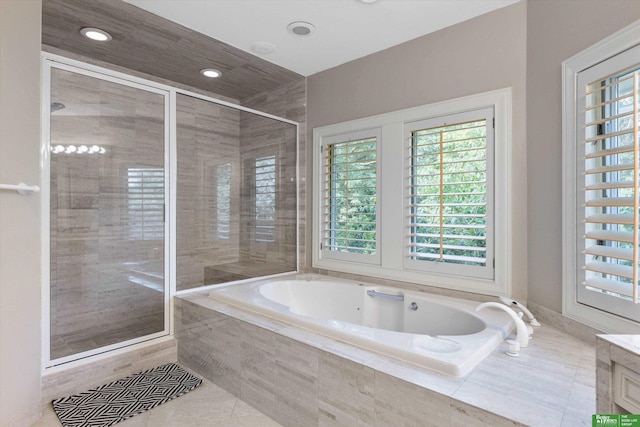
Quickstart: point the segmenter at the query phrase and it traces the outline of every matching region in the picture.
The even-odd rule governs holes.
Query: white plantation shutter
[[[256,158],[255,163],[255,205],[256,213],[255,240],[262,242],[275,242],[276,208],[276,159],[274,154],[270,156]]]
[[[404,126],[408,143],[406,200],[407,208],[405,267],[485,278],[493,278],[493,108],[408,123]]]
[[[638,132],[640,120],[639,108],[640,64],[611,72],[612,64],[601,64],[578,75],[578,89],[583,95],[578,111],[578,164],[583,164],[584,172],[578,176],[578,190],[584,198],[583,205],[578,207],[579,247],[582,253],[578,256],[579,282],[583,285],[578,288],[578,301],[631,318],[640,318],[639,311],[626,305],[639,303],[638,285],[640,262],[640,201],[639,197],[640,179],[640,142]],[[620,301],[612,303],[612,298]]]
[[[520,185],[512,182],[511,93],[508,88],[316,128],[313,132],[313,200],[312,267],[317,268],[491,295],[511,293],[513,258],[513,230],[517,220],[513,218],[514,206],[523,196],[513,191]]]
[[[379,198],[378,194],[378,156],[379,128],[326,138],[323,142],[322,151],[324,158],[324,169],[322,191],[321,251],[326,258],[375,263],[379,262],[378,239]]]
[[[221,239],[226,240],[230,238],[231,212],[231,163],[227,162],[216,166],[215,189],[216,187],[215,200],[216,222],[214,235]]]
[[[146,167],[133,167],[127,169],[127,206],[129,233],[129,240],[164,240],[165,173],[164,168]]]

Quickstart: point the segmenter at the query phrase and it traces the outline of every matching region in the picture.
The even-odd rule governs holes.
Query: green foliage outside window
[[[412,132],[411,155],[411,253],[412,259],[486,266],[486,231],[487,177],[486,120],[482,120],[416,131]]]
[[[333,144],[327,147],[327,195],[328,201],[325,205],[328,210],[329,223],[326,242],[327,249],[335,251],[365,254],[373,254],[376,250],[376,208],[377,204],[376,173],[376,138],[371,138],[362,140]]]

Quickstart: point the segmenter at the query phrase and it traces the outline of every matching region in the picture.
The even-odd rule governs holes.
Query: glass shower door
[[[176,101],[176,157],[177,169],[176,192],[176,291],[240,280],[297,271],[297,126],[291,123],[192,96],[178,94]]]
[[[50,83],[50,335],[49,360],[54,364],[140,341],[168,333],[166,254],[165,235],[167,231],[165,215],[167,179],[168,109],[168,94],[161,90],[64,66],[51,66]]]

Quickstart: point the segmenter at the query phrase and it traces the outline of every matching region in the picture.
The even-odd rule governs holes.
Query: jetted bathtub
[[[315,275],[301,275],[296,279],[264,281],[222,286],[210,292],[210,298],[304,328],[335,339],[409,362],[430,369],[458,377],[467,374],[508,336],[515,326],[510,317],[503,311],[488,308],[479,312],[473,311],[480,303],[460,299]]]

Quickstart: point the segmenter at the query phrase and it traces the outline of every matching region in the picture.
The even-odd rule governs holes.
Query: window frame
[[[482,108],[460,113],[457,113],[405,123],[404,130],[405,152],[408,156],[412,148],[412,133],[423,129],[443,127],[471,121],[485,120],[486,132],[486,180],[487,184],[485,193],[486,201],[486,210],[485,215],[486,221],[485,232],[487,237],[486,242],[486,266],[475,266],[442,262],[428,262],[424,260],[414,260],[410,252],[404,258],[404,265],[405,269],[436,273],[450,274],[488,279],[492,279],[494,274],[494,213],[495,209],[494,198],[495,179],[494,174],[494,138],[493,125],[494,115],[493,108]],[[412,244],[411,232],[411,214],[410,201],[413,196],[409,183],[413,165],[409,158],[408,163],[404,169],[405,175],[405,200],[407,204],[405,208],[405,248]]]
[[[348,252],[330,251],[322,243],[325,239],[319,236],[321,248],[320,249],[322,258],[327,259],[350,262],[373,264],[379,265],[381,260],[380,239],[380,235],[379,231],[380,227],[381,204],[382,200],[380,196],[380,147],[381,135],[380,128],[371,128],[344,133],[336,135],[327,136],[322,139],[321,152],[322,169],[325,170],[329,166],[326,162],[328,146],[348,142],[376,138],[376,194],[377,198],[376,203],[376,251],[372,254],[363,254]],[[321,172],[319,179],[321,190],[320,196],[321,198],[326,188],[326,174]],[[320,209],[320,215],[324,224],[328,215],[324,210],[325,206],[321,199],[318,201]],[[319,232],[323,233],[323,227],[320,223]]]
[[[563,232],[562,249],[563,247],[562,303],[564,316],[602,331],[610,333],[637,333],[639,323],[579,302],[577,292],[580,285],[578,278],[578,248],[582,237],[578,235],[578,210],[584,202],[584,195],[581,196],[582,190],[578,191],[577,173],[584,173],[584,164],[577,162],[578,127],[581,121],[577,111],[580,97],[584,97],[584,92],[578,89],[578,74],[604,61],[613,60],[626,51],[640,45],[640,21],[637,21],[562,62],[563,126],[563,210],[562,214]],[[618,69],[624,68],[623,64]]]
[[[353,274],[496,296],[512,294],[512,217],[510,205],[512,196],[512,164],[511,159],[512,137],[511,87],[492,91],[321,127],[313,129],[313,184],[312,267]],[[493,107],[495,120],[493,160],[495,165],[502,165],[495,172],[494,194],[495,214],[494,246],[495,262],[494,277],[489,279],[465,276],[443,272],[429,272],[405,268],[404,259],[406,255],[405,241],[405,171],[409,166],[404,138],[404,127],[406,123],[447,115],[483,109]],[[379,190],[378,197],[380,212],[377,219],[381,222],[378,231],[380,260],[379,264],[369,264],[340,259],[327,259],[320,250],[321,234],[321,176],[323,165],[323,156],[320,149],[325,139],[333,136],[371,128],[380,128],[381,136],[378,146],[379,172],[378,176]]]

